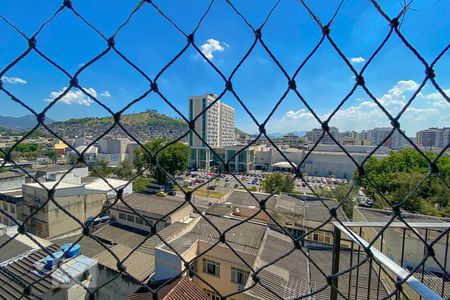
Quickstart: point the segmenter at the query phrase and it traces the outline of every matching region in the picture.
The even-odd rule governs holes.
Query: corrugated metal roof
[[[32,249],[32,248],[25,244],[15,239],[14,239],[8,235],[5,234],[0,236],[0,263],[1,263],[17,256],[18,255],[22,254]]]
[[[92,238],[84,235],[81,241],[77,242],[78,240],[82,235],[75,235],[73,236],[57,239],[52,240],[55,244],[62,245],[68,243],[76,243],[80,244],[81,250],[81,254],[82,254],[88,257],[92,257],[106,250],[105,249],[105,248],[95,240]],[[104,245],[108,247],[109,245],[105,244]]]
[[[226,241],[232,245],[233,249],[252,254],[256,254],[262,239],[266,226],[262,225],[245,222],[240,225],[241,221],[233,219],[214,216],[210,215],[206,218],[222,233],[227,231],[225,235]],[[188,232],[170,242],[171,246],[180,253],[182,253],[191,247],[194,242],[200,240],[211,243],[215,243],[219,238],[220,234],[209,222],[202,218],[200,218],[196,225]],[[171,251],[167,246],[163,246],[164,249]]]
[[[147,279],[154,271],[155,260],[153,255],[143,253],[139,251],[134,251],[127,259],[123,264],[126,268],[126,272],[131,276],[141,282]],[[93,257],[97,259],[99,264],[104,266],[114,271],[118,271],[117,266],[117,261],[115,257],[109,252],[106,250],[101,253]],[[124,245],[115,245],[109,249],[122,261],[133,251],[133,249]]]
[[[308,256],[304,255],[301,251],[295,249],[289,255],[262,269],[258,275],[261,281],[245,293],[259,299],[292,299],[300,297],[314,291],[318,291],[325,286],[326,288],[314,295],[314,299],[329,299],[330,295],[330,287],[327,287],[327,280],[315,265],[315,264],[326,274],[331,274],[332,256],[332,250],[307,250]],[[267,229],[260,250],[254,264],[253,268],[257,270],[294,249],[294,245],[290,238],[271,229]],[[358,277],[356,275],[356,270],[352,272],[351,285],[352,286],[350,299],[363,299],[367,299],[369,283],[369,263],[367,262],[360,267]],[[379,282],[375,271],[371,268],[370,295],[370,299],[384,298],[387,294],[383,287]],[[349,281],[349,272],[340,276],[338,282],[338,290],[347,296]],[[340,270],[348,269],[350,265],[350,252],[340,252]],[[358,261],[356,252],[353,256],[353,266]],[[251,277],[245,286],[248,287],[252,285]],[[358,291],[357,298],[355,291],[358,283]],[[364,255],[361,255],[360,260],[365,259]],[[276,293],[276,294],[271,293],[267,288]]]
[[[110,225],[103,226],[91,234],[102,240],[106,240],[113,244],[119,244],[127,246],[131,248],[134,248],[140,244],[144,240],[146,236],[142,234],[124,229],[114,225],[108,224]]]
[[[34,263],[48,255],[44,250],[38,250],[20,259],[10,263],[4,266],[0,267],[0,294],[8,299],[17,299],[21,298],[25,287],[32,284],[30,299],[39,299],[46,293],[57,287],[51,277],[49,276],[45,278],[37,274],[34,270]],[[60,248],[54,245],[47,248],[48,251],[55,252]]]

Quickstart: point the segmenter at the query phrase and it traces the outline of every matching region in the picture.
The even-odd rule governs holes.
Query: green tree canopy
[[[58,155],[57,155],[56,151],[52,150],[46,150],[44,154],[45,156],[54,162],[58,161],[57,160]]]
[[[447,185],[450,183],[450,158],[447,154],[439,158],[436,164],[440,174],[433,174],[411,195],[403,202],[402,202],[424,177],[430,172],[429,162],[414,149],[407,149],[392,153],[382,159],[377,159],[372,156],[364,166],[368,179],[364,178],[359,179],[360,185],[366,188],[368,194],[374,198],[376,207],[389,207],[369,181],[373,182],[379,192],[383,194],[387,199],[393,203],[402,203],[402,208],[408,211],[440,216],[450,216],[450,190]],[[426,156],[431,160],[435,158],[436,154],[426,152]],[[354,179],[358,179],[356,173]]]
[[[156,156],[157,162],[169,175],[174,175],[178,172],[184,171],[187,169],[190,152],[190,147],[179,141],[160,151]],[[151,156],[142,148],[138,148],[135,152],[135,158],[134,163],[137,170],[140,171],[147,168],[159,185],[167,183],[168,178],[165,172],[152,162]],[[143,144],[151,153],[155,153],[166,145],[166,140],[159,138]]]
[[[293,192],[295,187],[295,183],[292,179],[291,175],[287,174],[277,173],[272,173],[267,175],[265,179],[261,182],[261,186],[263,190],[267,193],[282,192]]]
[[[106,161],[102,160],[100,161],[99,161],[95,167],[94,167],[97,172],[91,172],[92,176],[99,176],[106,177],[112,174],[112,168],[108,167],[108,163]]]
[[[134,168],[130,161],[126,158],[125,158],[114,171],[115,175],[122,179],[131,179],[133,176],[134,172]]]

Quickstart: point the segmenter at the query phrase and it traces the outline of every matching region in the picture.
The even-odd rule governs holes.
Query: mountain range
[[[32,128],[37,124],[36,117],[33,115],[27,115],[20,117],[0,116],[0,127],[2,127],[6,129],[16,130],[20,130]],[[54,122],[52,119],[46,117],[45,124],[50,124]]]

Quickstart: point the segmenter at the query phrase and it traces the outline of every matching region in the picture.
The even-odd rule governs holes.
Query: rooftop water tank
[[[55,265],[57,260],[58,260],[63,256],[63,252],[59,251],[54,253],[53,252],[53,257],[50,255],[46,256],[44,259],[46,266],[47,269],[52,269]]]
[[[80,245],[78,244],[67,243],[67,244],[62,245],[60,249],[61,251],[61,252],[65,253],[65,258],[71,258],[79,255],[80,253]],[[67,251],[68,250],[70,251]]]

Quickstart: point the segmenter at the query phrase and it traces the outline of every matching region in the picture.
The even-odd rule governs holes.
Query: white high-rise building
[[[188,101],[189,121],[200,115],[195,122],[195,130],[199,136],[193,133],[189,133],[188,141],[191,148],[191,156],[190,163],[191,167],[203,169],[208,169],[213,158],[211,152],[206,145],[207,144],[212,148],[222,148],[228,146],[236,145],[235,130],[235,112],[234,108],[221,102],[220,100],[216,102],[202,114],[203,111],[210,106],[217,97],[215,94],[206,94],[204,95],[188,97]]]

